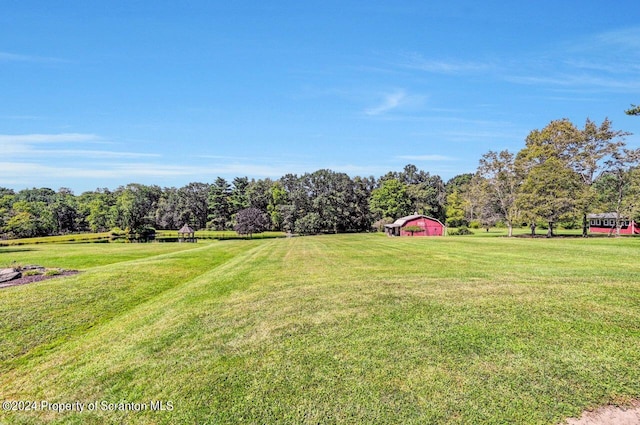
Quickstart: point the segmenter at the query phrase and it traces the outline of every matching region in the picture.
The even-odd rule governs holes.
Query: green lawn
[[[599,404],[624,403],[640,396],[640,238],[507,239],[479,231],[476,236],[439,238],[388,238],[382,235],[346,235],[257,240],[208,241],[195,244],[103,244],[0,247],[0,265],[18,263],[82,269],[79,275],[0,290],[0,399],[85,403],[85,412],[0,412],[0,423],[152,423],[156,424],[285,423],[450,423],[454,424],[503,423],[555,424]],[[171,402],[171,411],[86,411],[89,402],[110,403],[128,402],[148,406],[157,401]]]

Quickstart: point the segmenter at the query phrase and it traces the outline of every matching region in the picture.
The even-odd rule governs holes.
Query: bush
[[[387,224],[391,224],[395,221],[391,218],[387,217],[376,221],[372,226],[373,226],[374,230],[378,232],[382,232],[385,230],[384,227]]]
[[[582,223],[580,222],[575,218],[569,218],[569,219],[558,221],[558,226],[564,229],[570,230],[573,229],[578,229],[582,228]]]
[[[446,221],[446,225],[449,227],[467,227],[469,223],[468,221],[463,219],[447,218]]]
[[[479,229],[482,227],[482,223],[481,222],[477,220],[474,220],[469,223],[469,227],[473,229]]]
[[[156,230],[155,228],[148,226],[140,228],[135,232],[139,237],[140,237],[144,239],[151,239],[155,238]]]
[[[539,229],[547,230],[549,226],[547,222],[543,220],[540,220],[536,221],[536,227]]]
[[[114,227],[110,232],[110,235],[116,237],[124,236],[125,235],[125,231],[124,231],[118,227]]]
[[[466,227],[461,227],[459,228],[448,232],[448,235],[452,236],[456,236],[473,235],[474,233]]]

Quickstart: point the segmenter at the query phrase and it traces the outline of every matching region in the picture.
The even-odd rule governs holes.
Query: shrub
[[[118,227],[114,227],[110,232],[110,235],[115,237],[124,236],[125,232],[126,231],[124,231]]]
[[[421,232],[425,230],[421,227],[416,225],[411,225],[409,226],[405,226],[402,230],[406,231],[411,233],[411,236],[413,236],[415,232]]]
[[[453,236],[473,235],[474,233],[466,227],[461,227],[459,228],[448,232],[448,235]]]
[[[379,232],[383,232],[384,230],[384,226],[387,224],[391,224],[395,221],[393,219],[389,217],[385,217],[373,223],[373,227],[375,231]]]

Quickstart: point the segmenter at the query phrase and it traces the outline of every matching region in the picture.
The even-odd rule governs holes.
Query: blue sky
[[[521,150],[528,132],[564,117],[582,127],[587,117],[599,123],[607,116],[615,128],[636,134],[627,138],[628,146],[640,148],[640,117],[627,117],[623,111],[633,103],[640,104],[640,6],[634,1],[402,1],[374,2],[338,1],[42,1],[2,1],[0,29],[0,185],[18,190],[31,187],[70,188],[77,193],[101,187],[114,188],[132,182],[178,187],[194,181],[211,182],[218,176],[275,177],[327,168],[352,175],[377,176],[412,164],[446,179],[476,169],[480,156],[489,150]]]

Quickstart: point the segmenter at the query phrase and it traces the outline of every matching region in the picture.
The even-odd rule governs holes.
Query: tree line
[[[613,129],[610,121],[606,119],[599,125],[587,119],[582,129],[565,119],[550,122],[545,128],[533,130],[525,140],[525,145],[518,153],[489,151],[480,158],[477,172],[458,175],[446,182],[439,177],[409,164],[400,172],[390,172],[380,177],[351,177],[346,174],[325,169],[301,175],[288,174],[276,180],[237,177],[230,181],[219,177],[212,183],[192,182],[180,188],[132,183],[112,191],[106,188],[75,195],[68,189],[35,188],[18,191],[0,187],[0,231],[5,238],[30,237],[80,232],[102,232],[116,228],[134,233],[157,229],[177,229],[186,223],[196,229],[228,230],[245,226],[252,221],[260,222],[260,228],[304,234],[376,231],[399,217],[415,213],[429,215],[453,227],[505,225],[511,236],[513,227],[534,223],[547,228],[551,237],[555,226],[582,227],[586,236],[587,214],[593,212],[615,212],[621,217],[636,217],[639,206],[637,200],[640,193],[640,150],[626,149],[624,139],[629,133]]]

